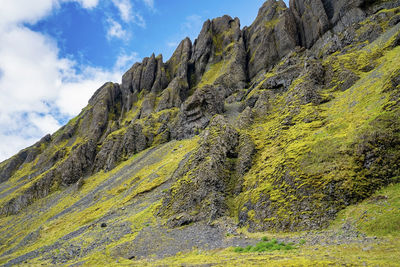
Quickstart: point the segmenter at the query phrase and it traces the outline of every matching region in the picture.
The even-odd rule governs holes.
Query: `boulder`
[[[244,29],[244,33],[247,47],[248,59],[248,76],[251,81],[260,71],[264,71],[275,65],[281,58],[285,56],[295,48],[298,42],[297,32],[294,18],[283,1],[268,0],[261,8],[256,19],[250,27]]]
[[[187,138],[197,134],[199,130],[204,129],[208,124],[210,120],[215,114],[219,114],[223,113],[224,109],[224,102],[223,93],[220,87],[216,87],[207,85],[203,87],[196,90],[194,94],[187,99],[182,105],[178,123],[172,134],[174,138],[182,139],[183,138]]]

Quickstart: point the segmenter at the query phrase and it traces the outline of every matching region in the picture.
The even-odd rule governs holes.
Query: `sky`
[[[187,36],[194,40],[198,35],[205,20],[228,14],[233,17],[239,17],[242,27],[251,24],[264,0],[193,0],[189,1],[179,0],[0,0],[0,162],[12,156],[22,149],[33,144],[46,134],[53,133],[84,108],[92,94],[107,81],[120,82],[122,74],[136,62],[153,53],[162,54],[165,62],[171,56],[179,42]]]

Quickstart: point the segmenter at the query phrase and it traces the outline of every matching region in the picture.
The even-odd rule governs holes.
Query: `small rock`
[[[101,223],[100,227],[101,225],[101,228],[103,228],[107,227],[107,224],[105,223]]]
[[[373,247],[365,247],[361,250],[365,251],[369,251],[373,249]]]
[[[130,256],[128,258],[129,260],[133,260],[137,257],[134,255]]]

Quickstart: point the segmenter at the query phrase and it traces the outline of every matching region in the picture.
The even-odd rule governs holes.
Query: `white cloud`
[[[33,0],[0,0],[0,28],[5,26],[12,25],[22,23],[34,23],[46,16],[55,8],[59,8],[63,2],[76,2],[80,3],[83,8],[87,8],[91,9],[97,6],[100,0]]]
[[[132,4],[130,0],[112,0],[112,2],[118,10],[121,18],[125,23],[129,23],[131,22],[136,24],[141,27],[145,28],[146,24],[144,19],[140,13],[133,10],[133,8]]]
[[[154,9],[154,0],[143,0],[143,1],[147,7],[151,8],[149,9]]]
[[[199,28],[200,30],[203,23],[202,18],[202,17],[198,15],[194,14],[194,15],[187,16],[185,21],[182,25],[182,27],[183,31],[192,33],[195,31],[196,31],[198,35]]]
[[[34,1],[28,0],[11,0],[13,1],[5,0],[0,0],[0,26],[4,26],[8,25],[22,22],[33,23],[37,21],[41,18],[49,14],[49,13],[55,5],[59,2],[55,0],[38,0]]]
[[[61,127],[60,123],[51,115],[49,114],[41,115],[36,113],[32,113],[28,115],[29,119],[35,127],[44,133],[50,133],[54,132]]]
[[[141,61],[141,59],[138,54],[139,53],[133,52],[130,54],[120,54],[118,58],[114,67],[115,72],[116,71],[120,70],[121,71],[126,70],[134,63]]]
[[[128,0],[112,0],[113,4],[116,6],[119,11],[121,17],[125,22],[129,22],[133,20],[133,15],[131,2]]]
[[[83,8],[90,9],[94,8],[99,4],[99,0],[74,0],[77,2],[81,4]]]
[[[84,106],[86,106],[88,100],[93,95],[94,91],[107,81],[121,82],[122,75],[132,64],[141,60],[136,52],[129,54],[122,54],[118,57],[112,70],[107,71],[99,68],[86,67],[81,74],[72,73],[69,77],[69,82],[63,83],[59,90],[59,95],[55,102],[57,107],[62,114],[65,114],[71,117],[78,114]]]
[[[146,23],[144,19],[141,14],[137,13],[135,13],[134,16],[134,23],[143,28],[145,28],[146,27]]]
[[[1,133],[0,138],[1,136],[0,149],[0,162],[10,157],[15,154],[18,150],[34,144],[38,139],[34,137],[32,138],[27,138],[22,136],[16,135],[2,135]]]
[[[52,0],[28,0],[24,1],[18,0],[9,1],[5,4],[0,2],[0,59],[0,161],[10,157],[21,149],[33,144],[46,134],[51,133],[60,127],[60,120],[77,115],[87,102],[96,89],[107,81],[120,81],[123,71],[138,58],[136,53],[128,54],[121,54],[114,67],[108,70],[80,65],[73,60],[60,57],[57,43],[48,36],[31,30],[24,26],[23,23],[34,23],[50,13],[51,9],[58,8],[61,1]],[[99,1],[87,0],[79,0],[83,8],[94,8]],[[81,70],[78,74],[77,69]]]
[[[120,39],[127,40],[128,38],[128,33],[122,27],[118,22],[110,18],[107,21],[108,26],[107,33],[107,39],[117,38]]]
[[[96,89],[97,89],[103,84],[108,81],[118,81],[120,78],[122,73],[118,70],[114,71],[109,71],[98,68],[86,67],[81,74],[74,74],[68,77],[66,82],[62,83],[58,89],[58,95],[54,100],[54,104],[59,112],[68,116],[71,117],[78,114],[82,108],[86,106],[88,101]]]
[[[176,41],[169,41],[171,42],[167,42],[167,46],[171,48],[175,48],[180,44]]]
[[[16,27],[6,32],[1,32],[0,55],[0,68],[3,74],[0,83],[0,91],[1,95],[0,102],[0,112],[15,112],[35,110],[41,112],[47,112],[48,108],[41,102],[45,99],[53,99],[56,95],[56,91],[48,88],[56,88],[61,82],[61,72],[68,67],[69,61],[65,59],[59,60],[57,56],[58,50],[56,44],[46,37],[38,33],[32,31],[24,27]]]

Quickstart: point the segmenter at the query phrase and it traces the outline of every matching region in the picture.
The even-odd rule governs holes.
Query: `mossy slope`
[[[55,192],[43,199],[34,203],[30,208],[19,214],[0,218],[1,244],[0,250],[1,256],[0,262],[4,264],[11,260],[8,264],[22,263],[27,260],[39,257],[41,262],[50,264],[72,262],[78,259],[85,260],[100,254],[106,257],[112,252],[112,248],[127,240],[132,240],[139,231],[147,225],[156,224],[157,220],[154,215],[160,202],[162,192],[179,163],[196,146],[197,140],[193,139],[188,141],[172,142],[162,146],[144,151],[125,162],[112,171],[107,173],[101,172],[86,179],[83,185],[71,187],[67,190]],[[101,228],[101,223],[105,223],[108,227]]]
[[[399,70],[400,50],[392,45],[394,38],[400,33],[398,24],[374,42],[361,49],[342,54],[336,53],[323,60],[323,65],[339,69],[344,65],[359,75],[360,79],[346,91],[337,91],[336,86],[318,89],[318,95],[329,100],[316,104],[302,102],[302,85],[312,82],[307,75],[301,75],[291,86],[288,91],[282,94],[273,93],[273,97],[269,101],[269,115],[258,119],[246,132],[253,137],[258,152],[252,168],[244,178],[244,191],[236,200],[237,206],[234,210],[243,224],[249,223],[252,229],[259,230],[271,228],[289,230],[326,226],[341,208],[365,198],[382,186],[398,181],[399,143],[399,107],[392,101],[398,94],[398,88],[392,85],[391,81],[396,78]],[[374,66],[372,70],[365,71],[365,65]]]
[[[193,44],[186,38],[171,60],[164,64],[161,57],[152,56],[135,65],[124,76],[123,85],[108,83],[98,90],[82,113],[57,132],[0,164],[0,264],[81,264],[92,265],[138,264],[172,264],[263,265],[267,259],[272,265],[385,264],[398,262],[398,241],[390,239],[398,235],[397,193],[400,176],[400,83],[399,8],[378,10],[364,21],[354,23],[348,32],[328,32],[320,39],[324,46],[317,42],[310,50],[298,47],[294,37],[282,51],[275,51],[272,59],[256,45],[257,36],[245,37],[252,32],[273,34],[273,46],[280,46],[278,32],[291,24],[290,11],[282,2],[268,1],[260,13],[260,21],[242,32],[238,19],[227,16],[206,22],[198,40]],[[172,240],[174,231],[195,229],[196,223],[238,235],[238,241],[243,242],[240,231],[293,231],[325,228],[340,213],[332,228],[347,222],[366,234],[384,236],[381,247],[370,248],[356,244],[300,248],[293,251],[241,256],[229,249],[209,252],[197,251],[159,261],[133,261],[132,251],[141,252],[136,246],[149,247],[152,243],[151,231],[156,228],[157,240],[166,241],[151,251],[159,252],[174,243],[197,244],[191,238]],[[340,50],[330,35],[335,33],[344,41]],[[366,202],[346,208],[367,198],[381,188],[385,188]],[[349,44],[345,34],[357,37]],[[246,49],[247,41],[255,42],[251,49]],[[231,239],[218,240],[226,247]],[[371,34],[371,29],[378,29],[378,35]],[[152,76],[152,85],[144,78]],[[184,228],[167,229],[167,225]],[[248,67],[258,60],[260,65]],[[380,4],[390,1],[375,1]]]

